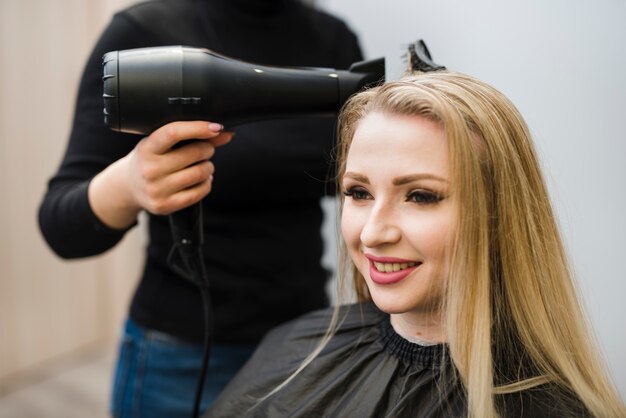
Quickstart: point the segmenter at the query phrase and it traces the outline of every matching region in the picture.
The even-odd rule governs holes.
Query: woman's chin
[[[379,292],[373,291],[370,288],[370,295],[377,308],[388,314],[416,314],[421,315],[425,314],[430,315],[433,313],[438,311],[436,301],[431,298],[417,300],[410,298],[403,298],[402,295],[394,294],[386,294]]]
[[[401,301],[396,298],[385,297],[380,295],[370,293],[373,301],[378,308],[382,311],[388,314],[401,314],[410,311],[412,307]]]

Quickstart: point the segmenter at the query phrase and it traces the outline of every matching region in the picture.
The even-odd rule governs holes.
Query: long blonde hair
[[[352,138],[360,120],[371,112],[378,112],[425,117],[440,124],[444,130],[449,144],[454,192],[458,210],[458,230],[454,242],[443,305],[450,355],[467,393],[469,416],[480,417],[497,417],[495,395],[524,390],[548,382],[577,395],[592,414],[598,417],[626,417],[626,412],[601,362],[577,297],[573,279],[529,131],[523,119],[510,101],[494,88],[469,76],[450,72],[435,72],[414,75],[356,94],[344,107],[339,121],[338,178],[341,179]],[[356,294],[361,301],[370,299],[361,274],[352,266]],[[501,372],[503,365],[511,362],[522,371],[514,376]]]

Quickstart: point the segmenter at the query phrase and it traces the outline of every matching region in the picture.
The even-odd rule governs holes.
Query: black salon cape
[[[340,312],[341,323],[336,334],[318,357],[284,388],[263,401],[258,401],[287,378],[315,348],[326,330],[333,309],[320,310],[277,328],[268,334],[254,355],[205,414],[205,418],[244,417],[282,418],[289,417],[340,417],[344,418],[419,417],[467,417],[465,392],[454,376],[450,358],[445,345],[423,346],[409,342],[397,334],[391,326],[388,315],[378,310],[373,303],[345,305]],[[587,416],[577,400],[544,385],[533,390],[497,398],[501,417],[576,417]]]

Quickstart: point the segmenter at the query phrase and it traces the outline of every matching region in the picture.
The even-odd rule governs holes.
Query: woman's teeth
[[[374,261],[373,263],[375,267],[379,272],[383,272],[387,273],[399,271],[414,266],[418,263],[413,262],[405,263],[383,263]]]

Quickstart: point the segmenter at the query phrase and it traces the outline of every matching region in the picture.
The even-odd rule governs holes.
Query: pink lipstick
[[[370,263],[370,277],[374,283],[382,285],[394,284],[401,281],[413,272],[413,271],[422,264],[416,261],[387,257],[377,257],[370,254],[365,254]]]

